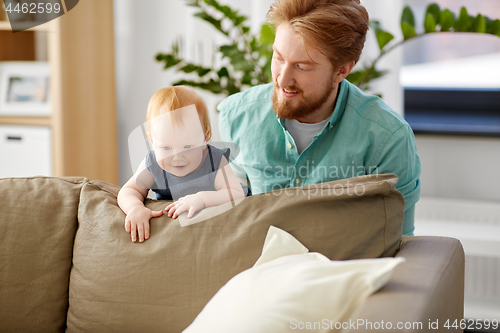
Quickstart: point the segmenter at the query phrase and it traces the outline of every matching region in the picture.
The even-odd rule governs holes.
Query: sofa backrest
[[[82,178],[56,178],[34,177],[34,178],[0,179],[0,332],[60,332],[65,330],[68,302],[69,279],[72,262],[73,243],[77,226],[77,213],[82,185],[89,180]]]
[[[0,309],[9,306],[9,312],[0,314],[0,331],[35,331],[29,321],[36,317],[37,325],[45,325],[43,331],[96,332],[179,332],[188,326],[209,300],[231,277],[252,266],[260,255],[267,231],[271,225],[287,231],[313,252],[319,252],[334,260],[394,256],[398,250],[401,238],[404,207],[403,196],[394,188],[398,178],[393,175],[359,177],[311,186],[292,188],[285,191],[261,194],[246,198],[235,207],[226,211],[223,207],[206,208],[195,218],[201,222],[184,227],[165,215],[151,220],[151,238],[143,243],[132,243],[124,228],[124,214],[117,205],[116,198],[119,187],[102,182],[83,179],[38,178],[0,180],[0,195],[10,198],[0,206],[0,232],[2,236],[1,255],[7,259],[0,261]],[[166,208],[167,202],[147,199],[146,206],[156,210]]]
[[[344,259],[391,256],[397,252],[401,236],[404,204],[402,197],[394,188],[396,181],[395,176],[366,177],[323,184],[321,190],[312,186],[291,189],[287,192],[256,195],[245,199],[234,208],[217,215],[219,207],[203,210],[202,222],[182,227],[178,221],[164,216],[151,220],[151,238],[143,243],[131,243],[129,234],[124,231],[124,214],[116,204],[117,188],[97,181],[83,185],[78,216],[79,227],[75,240],[73,264],[70,282],[68,320],[68,332],[180,332],[187,327],[215,293],[233,276],[252,266],[260,255],[268,229],[272,224],[292,234],[311,251],[323,253],[331,259]],[[145,205],[156,210],[165,209],[167,202],[148,200]]]

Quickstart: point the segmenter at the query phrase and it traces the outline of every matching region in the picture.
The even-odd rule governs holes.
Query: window
[[[463,33],[439,33],[434,35],[431,34],[406,42],[403,51],[403,66],[401,70],[401,80],[405,93],[405,117],[412,127],[416,134],[429,134],[492,136],[500,137],[500,38],[489,34]],[[466,7],[470,15],[483,14],[493,19],[500,18],[500,0],[478,0],[474,1],[456,0],[404,0],[414,11],[417,27],[422,27],[423,18],[427,5],[432,2],[438,3],[442,9],[447,8],[458,15],[462,6]]]

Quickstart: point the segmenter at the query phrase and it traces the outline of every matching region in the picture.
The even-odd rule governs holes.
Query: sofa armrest
[[[457,332],[462,330],[452,327],[453,323],[460,325],[460,320],[463,319],[465,258],[463,248],[459,240],[451,238],[426,236],[417,236],[413,237],[403,237],[401,248],[396,257],[404,257],[407,261],[396,268],[388,284],[367,299],[352,315],[349,322],[351,326],[342,332],[377,332],[384,331],[383,327],[392,332],[397,331],[411,332],[436,331]],[[365,325],[352,326],[353,321],[361,324],[363,320]],[[448,323],[450,327],[444,327]]]

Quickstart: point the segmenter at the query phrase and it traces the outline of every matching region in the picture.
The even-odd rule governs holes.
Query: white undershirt
[[[299,154],[300,154],[310,145],[314,138],[323,128],[329,119],[326,119],[318,123],[311,123],[313,124],[306,123],[302,123],[294,119],[290,120],[286,119],[285,122],[285,126],[290,133],[294,140]]]

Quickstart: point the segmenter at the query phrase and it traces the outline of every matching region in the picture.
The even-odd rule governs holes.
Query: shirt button
[[[287,143],[289,144],[287,145],[290,150],[292,147],[293,147],[291,143]]]
[[[301,181],[298,177],[295,181],[296,184],[299,184]]]
[[[330,125],[330,129],[334,128],[333,127],[333,125]]]

